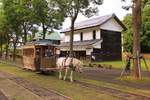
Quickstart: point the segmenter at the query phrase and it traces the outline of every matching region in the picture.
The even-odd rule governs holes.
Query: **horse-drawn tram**
[[[49,41],[39,40],[40,41],[36,41],[30,42],[23,46],[22,50],[23,52],[22,51],[23,55],[22,57],[23,61],[23,68],[25,69],[29,69],[35,71],[39,71],[43,72],[48,71],[52,71],[57,70],[56,67],[56,61],[57,51],[59,51],[59,49],[57,49],[57,45],[53,44]]]

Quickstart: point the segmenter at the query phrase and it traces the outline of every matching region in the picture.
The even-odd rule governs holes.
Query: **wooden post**
[[[139,75],[139,79],[141,79],[141,61],[139,52],[137,51],[138,58],[137,56],[138,63],[138,67]]]
[[[147,71],[149,71],[149,70],[148,66],[144,57],[142,57],[143,60]]]

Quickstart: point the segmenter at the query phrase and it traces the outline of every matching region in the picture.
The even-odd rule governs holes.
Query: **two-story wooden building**
[[[107,15],[99,17],[93,18],[83,21],[76,23],[75,22],[74,39],[73,48],[75,55],[77,58],[81,58],[83,59],[88,58],[92,59],[96,61],[101,61],[116,60],[120,60],[122,57],[122,49],[121,36],[121,32],[126,28],[123,24],[117,17],[115,14],[110,14],[112,15]],[[61,54],[63,56],[65,56],[70,47],[69,48],[70,41],[70,28],[68,28],[62,31],[63,34],[64,32],[64,38],[60,46]]]

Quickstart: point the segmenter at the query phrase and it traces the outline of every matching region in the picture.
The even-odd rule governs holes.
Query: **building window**
[[[80,40],[83,41],[83,32],[81,32],[80,35]]]
[[[93,40],[97,39],[96,38],[96,32],[97,31],[93,30]]]

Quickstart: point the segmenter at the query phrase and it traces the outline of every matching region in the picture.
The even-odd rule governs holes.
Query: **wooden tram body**
[[[37,42],[27,43],[27,44],[23,46],[22,50],[23,56],[22,55],[23,64],[23,68],[25,69],[29,69],[35,71],[47,71],[56,70],[56,60],[57,54],[56,54],[58,49],[57,49],[56,45],[52,44],[48,42],[47,43],[45,42],[41,43],[43,42],[37,41],[39,42],[35,41]]]

